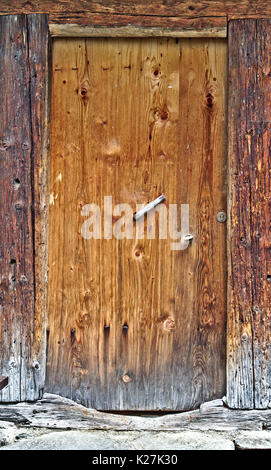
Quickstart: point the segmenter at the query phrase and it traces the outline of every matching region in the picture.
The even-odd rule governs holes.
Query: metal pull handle
[[[194,238],[195,237],[191,234],[188,234],[186,235],[182,238],[186,241],[190,241],[189,242],[193,240]]]
[[[134,214],[133,217],[134,220],[138,220],[141,217],[146,213],[155,207],[166,199],[164,195],[161,195],[153,201],[149,203],[142,209]]]

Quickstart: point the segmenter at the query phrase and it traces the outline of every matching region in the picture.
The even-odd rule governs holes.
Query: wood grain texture
[[[48,24],[48,18],[44,15],[31,15],[30,22],[28,19],[29,60],[30,86],[29,84],[31,112],[32,168],[33,189],[32,217],[34,232],[34,239],[35,307],[35,313],[33,331],[33,341],[31,347],[35,356],[33,363],[35,370],[35,381],[40,384],[41,392],[45,381],[46,359],[47,284],[48,258],[48,237],[49,215],[49,88],[50,50]]]
[[[199,409],[191,411],[164,415],[148,416],[141,416],[105,413],[95,410],[86,408],[66,398],[51,394],[45,393],[42,399],[32,404],[28,403],[22,403],[14,405],[6,404],[0,405],[0,420],[12,422],[18,425],[61,430],[67,429],[88,430],[143,431],[179,431],[183,430],[200,431],[236,432],[243,430],[258,431],[271,429],[271,410],[232,410],[226,407],[221,400],[216,400],[202,404]]]
[[[180,1],[170,0],[155,0],[151,1],[143,0],[75,0],[71,2],[68,0],[33,0],[29,1],[21,0],[0,0],[0,11],[2,14],[21,13],[46,12],[54,16],[55,19],[62,19],[63,15],[68,16],[75,13],[83,16],[89,13],[115,15],[123,15],[159,16],[161,17],[176,16],[183,18],[194,18],[214,16],[215,17],[223,16],[234,17],[271,17],[271,6],[269,0],[258,0],[254,2],[250,0],[240,0],[238,3],[233,0],[184,0]]]
[[[111,21],[105,26],[99,22],[97,26],[91,23],[91,18],[88,19],[88,23],[84,24],[73,23],[57,24],[54,23],[50,25],[50,35],[53,37],[137,37],[171,37],[175,38],[210,37],[216,37],[225,38],[227,35],[227,30],[226,17],[216,22],[211,19],[203,24],[199,21],[195,26],[195,22],[190,20],[179,20],[175,23],[164,18],[164,26],[162,21],[156,22],[160,26],[154,26],[153,21],[149,18],[146,26],[142,25],[142,21],[137,25],[135,21],[132,21],[132,26],[129,18],[125,17],[126,22],[115,19],[116,26],[113,26]],[[84,16],[84,21],[87,19]]]
[[[229,406],[233,408],[263,408],[270,407],[271,371],[271,330],[270,323],[271,301],[270,203],[271,199],[270,165],[271,87],[270,59],[271,55],[271,22],[267,20],[239,20],[229,22],[229,173],[228,274],[228,383],[227,398]]]
[[[193,18],[183,18],[176,16],[149,16],[121,14],[111,15],[104,13],[92,13],[87,11],[83,13],[79,12],[75,13],[71,12],[64,14],[60,16],[52,14],[50,17],[50,27],[51,29],[70,24],[75,24],[82,27],[91,26],[95,28],[103,27],[107,28],[111,28],[116,30],[121,27],[143,29],[152,28],[178,31],[192,31],[200,33],[214,28],[218,30],[224,30],[227,25],[227,17],[215,17]]]
[[[45,183],[47,150],[47,122],[46,117],[47,103],[48,24],[46,15],[20,15],[0,17],[1,36],[0,41],[1,64],[0,75],[1,103],[0,136],[1,168],[0,217],[2,230],[0,239],[1,273],[0,347],[0,372],[9,378],[9,385],[0,393],[0,401],[16,401],[33,400],[40,397],[44,384],[45,372],[45,281],[47,244],[45,235],[46,217],[45,201],[47,196]]]
[[[189,409],[208,399],[223,395],[225,384],[225,225],[216,222],[216,212],[225,208],[225,115],[226,45],[223,40],[124,39],[56,39],[53,43],[53,65],[51,137],[48,333],[47,389],[99,409]],[[132,206],[152,200],[162,193],[166,195],[166,203],[190,203],[190,224],[197,241],[185,251],[170,251],[170,239],[136,240],[84,240],[80,233],[83,220],[81,209],[86,203],[96,203],[102,208],[104,195],[112,195],[113,205],[124,202]]]

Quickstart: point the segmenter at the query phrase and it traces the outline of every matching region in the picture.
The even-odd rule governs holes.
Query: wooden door
[[[226,44],[223,39],[102,39],[55,39],[53,45],[51,119],[50,204],[47,385],[47,390],[69,397],[88,406],[105,410],[181,410],[192,409],[204,401],[223,396],[225,392],[226,250],[225,242],[226,225],[217,221],[217,212],[226,210]],[[190,231],[195,238],[186,250],[171,250],[171,237],[148,239],[145,229],[145,239],[105,239],[103,221],[104,196],[112,196],[112,205],[127,203],[135,211],[137,203],[145,204],[164,193],[166,209],[171,204],[189,204]],[[82,225],[86,219],[82,207],[93,203],[101,208],[101,239],[84,239],[81,233]],[[158,233],[158,214],[155,227]]]

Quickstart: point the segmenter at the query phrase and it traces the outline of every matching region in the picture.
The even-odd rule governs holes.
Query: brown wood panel
[[[178,16],[184,18],[193,18],[213,16],[246,17],[267,17],[271,15],[271,5],[269,0],[257,0],[253,2],[250,0],[241,0],[237,2],[234,0],[187,0],[180,1],[170,0],[165,1],[157,0],[150,1],[146,0],[75,0],[71,3],[70,0],[33,0],[29,1],[21,0],[0,0],[0,10],[3,14],[20,13],[47,12],[57,20],[62,20],[63,16],[67,17],[76,13],[76,16],[83,18],[89,13],[101,14],[105,13],[112,16],[118,14],[124,16],[124,15],[161,16]]]
[[[46,223],[46,188],[44,184],[46,172],[47,116],[48,50],[48,23],[47,16],[38,14],[26,16],[22,15],[0,17],[0,51],[1,57],[0,84],[0,108],[1,112],[0,125],[0,176],[1,180],[0,203],[0,221],[2,229],[0,239],[0,269],[1,275],[0,298],[0,373],[9,378],[9,385],[0,393],[0,401],[14,401],[33,400],[41,397],[45,376],[45,282],[47,241],[44,235]]]
[[[158,16],[126,15],[112,15],[104,13],[100,14],[87,12],[83,14],[81,13],[71,13],[60,15],[50,15],[50,27],[53,32],[58,27],[66,25],[68,27],[71,25],[77,25],[82,27],[82,31],[88,26],[92,26],[96,28],[103,27],[115,29],[122,27],[130,27],[131,30],[136,27],[140,30],[146,28],[154,28],[166,31],[174,30],[176,31],[181,30],[189,32],[189,31],[202,32],[210,31],[213,29],[218,31],[220,30],[224,31],[227,25],[227,17],[182,18],[177,16]]]
[[[270,406],[271,360],[271,332],[270,323],[271,301],[270,203],[271,199],[270,164],[271,96],[271,20],[241,20],[229,22],[229,178],[228,271],[228,382],[227,398],[229,405],[234,408],[265,408]]]
[[[127,39],[57,39],[53,41],[50,196],[48,326],[47,389],[99,409],[190,409],[207,400],[222,396],[225,390],[225,321],[226,317],[225,270],[225,225],[216,221],[217,211],[226,209],[225,183],[226,43],[221,40]],[[135,209],[135,203],[145,203],[162,193],[166,195],[166,203],[190,204],[190,226],[196,240],[184,251],[170,251],[170,239],[136,240],[84,240],[80,233],[83,220],[81,209],[86,203],[95,203],[102,207],[104,195],[112,195],[113,204],[128,203]]]

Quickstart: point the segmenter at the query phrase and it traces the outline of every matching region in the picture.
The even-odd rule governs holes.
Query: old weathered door
[[[55,39],[53,45],[51,116],[50,205],[48,322],[47,390],[72,398],[88,406],[105,410],[181,410],[194,408],[203,401],[222,396],[225,391],[226,250],[225,245],[226,226],[217,219],[218,212],[226,210],[226,41],[219,39],[102,39]],[[146,219],[144,239],[136,239],[134,226],[133,238],[118,239],[113,233],[110,239],[110,211],[104,209],[105,197],[111,196],[113,209],[118,203],[128,204],[134,213],[137,204],[145,204],[164,194],[167,216],[170,204],[177,204],[179,217],[182,204],[189,205],[189,230],[194,238],[186,250],[173,250],[168,226],[166,238],[158,238],[158,212],[155,237],[147,239]],[[87,239],[82,236],[82,225],[92,214],[87,204],[95,204],[101,210],[89,228],[96,237]],[[115,211],[113,225],[121,218]]]

